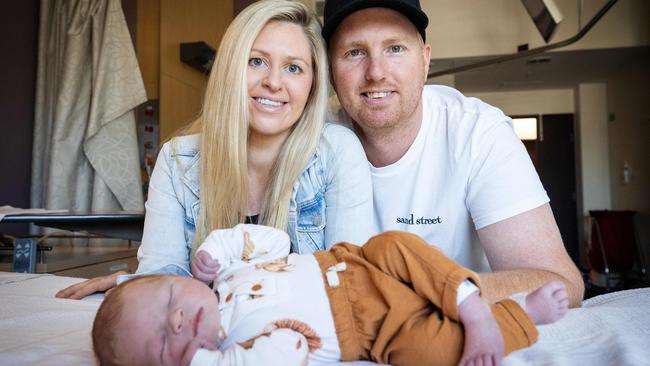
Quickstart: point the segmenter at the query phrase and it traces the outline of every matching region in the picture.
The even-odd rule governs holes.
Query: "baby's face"
[[[210,349],[215,349],[219,341],[220,320],[217,297],[208,286],[194,279],[174,276],[163,276],[136,284],[123,292],[124,310],[117,327],[119,336],[116,348],[119,358],[132,365],[179,365],[190,360],[198,345]]]

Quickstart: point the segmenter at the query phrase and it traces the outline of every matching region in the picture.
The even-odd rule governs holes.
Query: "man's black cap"
[[[422,11],[419,0],[326,0],[324,12],[324,24],[322,30],[322,35],[328,44],[330,39],[343,19],[355,12],[363,9],[377,7],[388,8],[399,12],[408,18],[415,26],[424,41],[426,38],[426,28],[429,21],[427,15]]]

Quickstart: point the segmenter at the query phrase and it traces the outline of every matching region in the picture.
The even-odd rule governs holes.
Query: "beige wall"
[[[207,79],[200,71],[180,62],[179,55],[181,42],[187,42],[204,41],[216,49],[227,27],[233,18],[233,6],[232,1],[198,0],[185,1],[171,0],[160,0],[160,135],[163,140],[177,130],[193,120],[198,116],[202,103],[202,99]]]
[[[519,115],[554,114],[573,114],[575,110],[574,105],[574,89],[550,89],[548,90],[520,91],[512,92],[469,93],[466,95],[475,97],[501,109],[505,113],[510,116]]]
[[[577,91],[578,109],[578,138],[580,142],[580,157],[579,172],[582,183],[582,206],[584,216],[588,215],[589,210],[611,209],[610,169],[609,164],[609,144],[607,120],[607,86],[603,83],[587,83],[578,85]]]
[[[455,75],[453,74],[446,74],[448,75],[443,75],[438,77],[430,78],[426,81],[426,84],[444,85],[450,87],[455,88]]]
[[[233,19],[233,0],[189,0],[185,1],[169,0],[138,0],[138,57],[149,99],[159,99],[160,111],[160,136],[163,141],[175,131],[195,119],[200,112],[207,76],[185,64],[180,62],[180,43],[187,42],[204,41],[216,49],[227,27]]]
[[[528,43],[531,49],[545,44],[527,13],[520,0],[491,0],[487,1],[467,0],[422,0],[422,6],[430,20],[427,30],[427,40],[432,46],[432,59],[504,54],[516,52],[518,45]],[[650,0],[620,0],[581,41],[561,50],[637,46],[650,44],[650,28],[647,23],[650,18]],[[564,40],[576,34],[606,1],[602,0],[555,0],[564,17],[549,43]],[[583,7],[580,17],[578,9],[581,3]]]
[[[137,35],[136,50],[138,60],[146,90],[148,99],[158,99],[159,95],[160,49],[160,0],[137,0]]]
[[[596,210],[611,209],[611,198],[609,158],[609,143],[607,127],[607,86],[603,83],[591,83],[589,84],[579,84],[576,89],[576,114],[577,120],[576,131],[578,147],[577,152],[577,197],[578,209],[582,211],[582,218],[578,230],[578,234],[581,242],[589,241],[589,210]],[[586,246],[580,246],[580,255],[584,262],[586,255]]]
[[[625,210],[635,210],[639,212],[639,232],[642,242],[646,243],[646,263],[650,263],[650,73],[647,65],[638,64],[621,70],[608,81],[608,94],[607,103],[608,111],[612,114],[613,120],[608,123],[610,176],[612,209]],[[631,178],[628,184],[623,181],[623,163],[627,161],[631,169]]]
[[[200,111],[207,77],[199,71],[180,62],[180,43],[185,42],[204,41],[216,49],[227,27],[233,18],[233,2],[222,0],[190,0],[186,1],[166,0],[138,0],[138,27],[137,54],[147,93],[148,99],[159,99],[160,111],[160,138],[165,141],[173,132],[195,119]]]
[[[628,47],[644,45],[650,45],[650,2],[646,0],[619,0],[589,33],[580,41],[563,49],[564,50],[608,48],[613,47]],[[607,1],[603,0],[555,0],[567,10],[574,9],[575,15],[566,20],[578,19],[578,3],[583,4],[582,15],[579,22],[571,21],[558,30],[558,40],[562,40],[576,34],[580,28],[580,23],[583,27]]]

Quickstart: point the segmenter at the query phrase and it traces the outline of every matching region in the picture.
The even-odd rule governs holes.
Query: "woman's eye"
[[[260,58],[255,58],[255,57],[249,59],[249,65],[255,67],[260,67],[264,65],[264,61]]]
[[[292,64],[287,66],[287,71],[291,73],[297,74],[302,72],[302,69],[298,66],[294,64]]]

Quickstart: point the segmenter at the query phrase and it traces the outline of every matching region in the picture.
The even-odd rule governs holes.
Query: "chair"
[[[587,253],[590,270],[590,279],[592,284],[609,289],[622,287],[627,279],[634,275],[635,265],[639,268],[641,277],[645,278],[646,270],[642,248],[636,227],[637,211],[593,210],[589,211],[591,226],[591,237],[587,244]]]

